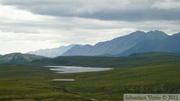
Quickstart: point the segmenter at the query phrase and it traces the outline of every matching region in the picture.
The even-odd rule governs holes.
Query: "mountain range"
[[[147,32],[139,31],[133,32],[127,35],[115,38],[111,40],[103,42],[100,42],[94,45],[80,45],[76,44],[68,46],[65,46],[53,49],[43,50],[36,51],[30,53],[33,54],[40,55],[48,57],[67,56],[128,56],[134,53],[156,52],[169,52],[180,53],[180,33],[175,34],[170,36],[163,32],[158,30],[156,30]],[[47,55],[50,54],[52,55]]]
[[[13,53],[4,55],[0,55],[0,64],[7,63],[28,63],[33,61],[42,59],[43,60],[47,60],[49,59],[44,57],[49,57],[54,58],[60,56],[130,56],[136,54],[143,53],[147,53],[154,52],[159,54],[160,53],[180,53],[180,33],[175,34],[171,35],[167,35],[167,34],[161,31],[155,30],[156,31],[151,31],[147,32],[139,31],[133,32],[127,35],[120,37],[115,38],[111,40],[103,42],[100,42],[94,45],[84,45],[74,44],[67,46],[62,46],[57,48],[49,49],[43,49],[32,52],[30,52],[27,54],[17,53]],[[66,63],[66,61],[62,61],[62,63]]]

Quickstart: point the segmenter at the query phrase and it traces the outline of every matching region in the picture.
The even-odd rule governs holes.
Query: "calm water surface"
[[[75,73],[90,72],[94,72],[103,71],[110,70],[113,68],[96,68],[92,67],[94,68],[90,67],[86,67],[74,66],[46,66],[44,67],[49,67],[50,69],[51,70],[56,72],[57,73]]]
[[[76,80],[73,79],[54,79],[50,81],[61,81],[72,82]]]

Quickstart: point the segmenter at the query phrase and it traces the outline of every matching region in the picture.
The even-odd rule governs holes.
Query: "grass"
[[[81,98],[75,95],[63,93],[56,91],[55,90],[53,86],[50,81],[52,78],[51,76],[55,74],[51,72],[47,69],[49,68],[35,67],[34,67],[27,65],[17,65],[9,64],[7,65],[1,65],[0,68],[0,100],[12,100],[16,101],[16,99],[21,100],[33,100],[37,101],[39,99],[47,99],[56,97],[59,99],[65,99],[65,101],[69,98],[72,99],[81,99]]]
[[[0,65],[0,101],[94,101],[92,100],[101,101],[123,101],[123,93],[144,93],[142,94],[150,93],[160,93],[160,94],[164,93],[179,94],[180,92],[180,62],[179,58],[175,57],[167,58],[158,57],[156,58],[152,57],[148,58],[142,57],[133,57],[127,58],[110,58],[106,57],[104,60],[103,57],[90,57],[93,61],[98,59],[99,59],[100,63],[94,63],[98,66],[102,66],[102,60],[105,64],[110,63],[107,65],[103,65],[106,67],[111,67],[115,66],[113,70],[99,72],[85,73],[58,74],[51,71],[47,68],[43,67],[39,65],[31,64],[4,64]],[[52,82],[51,79],[60,79],[66,78],[75,79],[75,82]],[[78,59],[79,58],[79,60],[68,59],[70,64],[76,63],[81,60],[85,61],[84,59],[88,57],[72,57]],[[84,65],[88,65],[91,61],[87,59]],[[66,62],[68,57],[63,57]],[[127,68],[123,68],[122,65],[125,67]]]
[[[91,73],[73,74],[69,75],[69,74],[60,76],[63,78],[67,78],[74,77],[74,79],[78,82],[64,84],[64,83],[59,84],[61,83],[54,82],[54,84],[60,87],[66,88],[69,92],[75,93],[88,97],[98,99],[101,101],[107,100],[108,101],[117,101],[121,99],[122,101],[122,97],[124,93],[179,93],[180,91],[180,81],[178,77],[180,74],[179,75],[180,70],[179,65],[169,65],[163,66],[165,65],[159,65],[161,66],[143,67],[124,69],[114,69],[114,70],[97,73]]]

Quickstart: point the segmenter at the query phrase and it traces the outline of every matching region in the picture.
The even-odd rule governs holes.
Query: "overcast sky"
[[[147,31],[152,30],[160,30],[165,32],[170,35],[175,33],[180,32],[180,0],[0,0],[0,54],[5,54],[13,52],[23,52],[23,53],[39,49],[58,47],[63,45],[67,45],[75,43],[78,44],[94,44],[101,41],[109,40],[113,38],[125,35],[137,30]]]

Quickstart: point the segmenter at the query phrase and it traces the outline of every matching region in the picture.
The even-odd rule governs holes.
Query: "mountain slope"
[[[55,57],[60,56],[65,52],[74,46],[73,43],[72,45],[66,46],[62,46],[57,48],[47,49],[43,49],[35,51],[29,52],[27,53],[32,54],[39,55],[47,57],[51,57],[51,58]]]
[[[155,46],[153,45],[160,42],[157,41],[160,41],[169,37],[168,35],[161,31],[156,30],[154,31],[150,31],[146,33],[142,31],[137,31],[125,36],[116,38],[109,41],[104,42],[100,42],[95,45],[90,47],[87,50],[87,46],[80,46],[82,47],[75,46],[63,54],[63,56],[74,56],[78,55],[91,56],[108,55],[122,55],[120,56],[129,55],[137,51],[147,52],[156,51],[153,47],[145,48],[148,50],[141,50],[145,47],[144,46],[150,45],[148,44]],[[132,51],[134,47],[139,47],[141,48],[134,49],[134,52]],[[125,52],[128,51],[130,52]]]
[[[25,54],[17,53],[13,53],[11,54],[7,54],[0,57],[0,64],[9,63],[25,63],[32,62],[32,61],[44,58],[45,57],[30,54]]]
[[[82,56],[86,56],[92,47],[91,45],[77,45],[73,46],[71,49],[67,50],[64,54],[61,55],[65,56],[69,56],[74,55],[72,56],[77,56],[81,55]]]
[[[133,53],[137,53],[152,52],[171,52],[180,53],[180,32],[179,34],[175,34],[171,36],[165,38],[161,40],[145,40],[142,42],[133,47],[126,51],[120,54],[120,56],[123,55],[129,55]]]

